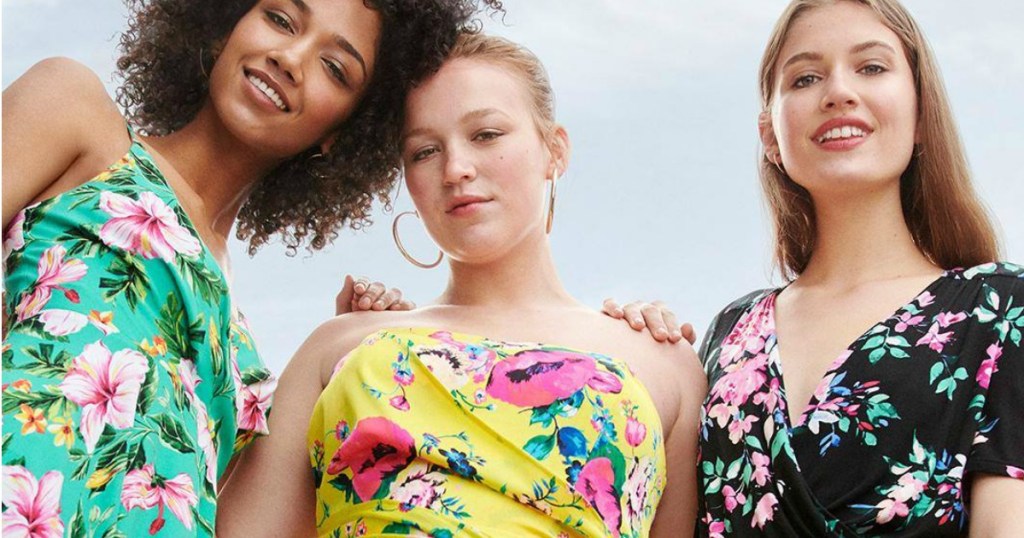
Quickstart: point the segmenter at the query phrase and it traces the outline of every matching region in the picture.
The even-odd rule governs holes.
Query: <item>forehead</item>
[[[848,50],[850,46],[870,41],[881,41],[889,44],[896,50],[903,50],[902,44],[897,35],[885,25],[880,15],[868,6],[858,2],[842,0],[832,4],[811,8],[801,13],[790,25],[780,55],[780,65],[786,61],[790,56],[804,52],[827,52],[832,49]]]
[[[372,9],[362,0],[262,0],[262,6],[274,2],[292,6],[310,19],[310,26],[326,34],[330,38],[339,37],[347,41],[366,59],[368,69],[375,59],[377,45],[382,29],[382,17],[379,11]]]
[[[407,125],[457,119],[469,112],[482,109],[495,108],[513,117],[530,112],[530,98],[525,82],[511,69],[494,62],[476,58],[460,58],[446,61],[438,72],[410,92],[407,103]]]

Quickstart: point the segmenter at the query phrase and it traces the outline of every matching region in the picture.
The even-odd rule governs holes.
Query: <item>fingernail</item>
[[[659,328],[656,330],[656,334],[660,336],[667,336],[667,331],[663,328]]]
[[[613,313],[617,316],[623,316],[624,314],[621,308],[617,308],[613,310]]]
[[[361,284],[357,284],[354,286],[354,290],[357,292],[361,293],[365,291],[365,286]]]
[[[384,305],[384,301],[380,300],[379,300],[374,304],[377,306],[383,307]]]
[[[672,333],[672,337],[678,339],[682,337],[682,336],[681,332],[677,331],[673,331]]]
[[[632,323],[635,325],[641,325],[643,324],[643,320],[641,318],[637,317],[638,318],[633,318]]]

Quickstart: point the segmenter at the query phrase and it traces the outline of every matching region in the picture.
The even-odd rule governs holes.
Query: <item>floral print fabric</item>
[[[431,329],[390,329],[377,332],[346,356],[316,405],[309,432],[310,455],[317,487],[317,517],[320,536],[403,535],[458,536],[647,536],[666,481],[662,428],[653,401],[623,363],[602,355],[537,344],[513,344]]]
[[[1024,423],[1019,404],[1024,396],[1024,268],[1006,263],[947,272],[906,305],[859,337],[830,367],[808,404],[787,401],[774,328],[774,304],[779,290],[755,293],[731,305],[715,319],[701,353],[709,378],[710,391],[703,408],[699,465],[700,517],[697,535],[838,536],[869,535],[957,536],[967,533],[964,480],[973,471],[1024,478]],[[789,425],[788,406],[802,405],[798,423]]]
[[[79,187],[20,211],[4,235],[5,286],[3,362],[3,519],[5,536],[213,536],[216,484],[234,453],[256,435],[267,433],[267,414],[275,380],[257,356],[244,319],[232,308],[223,276],[145,148],[135,138],[127,155],[104,172]]]

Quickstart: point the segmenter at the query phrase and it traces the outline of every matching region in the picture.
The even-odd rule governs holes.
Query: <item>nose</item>
[[[476,178],[476,170],[467,151],[454,147],[449,147],[446,152],[446,156],[443,181],[446,186],[453,186],[463,182],[471,181]]]
[[[847,76],[840,74],[833,74],[828,80],[825,85],[825,92],[822,98],[821,104],[821,108],[826,111],[830,111],[839,108],[851,108],[857,106],[859,99]]]
[[[302,80],[302,59],[304,56],[301,49],[302,45],[298,43],[292,43],[288,45],[280,47],[269,52],[267,57],[268,62],[275,74],[293,84],[301,84]]]

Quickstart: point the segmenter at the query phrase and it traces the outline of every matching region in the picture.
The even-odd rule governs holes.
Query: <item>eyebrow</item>
[[[879,47],[887,50],[894,54],[898,53],[891,45],[883,41],[875,40],[871,40],[851,47],[850,52],[854,54],[859,53],[872,48]],[[802,61],[816,61],[821,60],[823,56],[819,53],[813,52],[803,52],[794,55],[787,60],[783,65],[783,69],[794,63]]]
[[[473,110],[467,113],[462,116],[459,121],[461,123],[466,123],[475,119],[476,119],[494,114],[499,114],[507,117],[507,114],[496,108],[485,108]],[[402,143],[404,144],[409,138],[432,131],[430,128],[421,127],[406,132],[402,137]]]
[[[334,34],[334,41],[340,48],[347,52],[358,62],[362,69],[364,80],[367,76],[367,69],[365,61],[363,57],[357,49],[346,38],[339,34]],[[303,15],[309,15],[312,11],[308,5],[304,0],[290,0]]]

